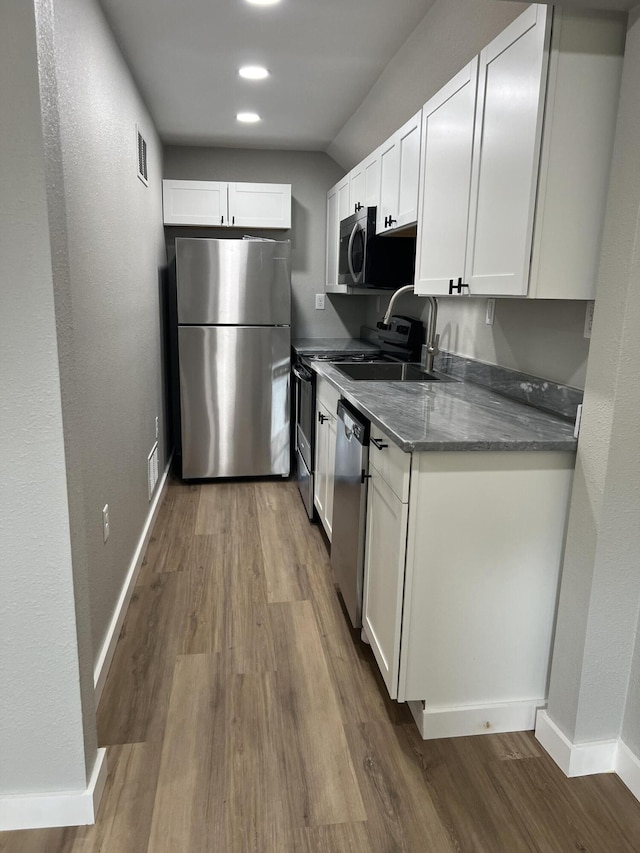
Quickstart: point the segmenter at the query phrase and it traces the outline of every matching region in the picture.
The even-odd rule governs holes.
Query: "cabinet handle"
[[[318,419],[320,424],[322,424],[327,420],[329,420],[329,418],[321,413],[320,411],[318,414]]]
[[[361,484],[364,484],[366,480],[371,478],[371,475],[366,473],[364,469],[362,469],[361,474],[361,481],[360,479]]]
[[[397,220],[389,216],[388,226],[392,226],[393,224],[397,224]]]
[[[221,223],[223,226],[224,222],[224,215],[222,215],[221,218]]]
[[[232,225],[236,224],[235,223],[235,216],[232,216]]]
[[[450,279],[449,284],[449,295],[452,295],[455,290],[460,295],[464,287],[465,288],[469,289],[469,285],[462,282],[462,278],[459,276],[457,285],[454,285],[453,280],[454,279]]]
[[[387,227],[388,227],[388,222],[389,218],[387,215],[385,218],[384,226]]]
[[[375,447],[380,450],[387,448],[388,448],[388,444],[384,443],[385,442],[381,439],[371,437],[370,440],[372,444],[374,444]]]

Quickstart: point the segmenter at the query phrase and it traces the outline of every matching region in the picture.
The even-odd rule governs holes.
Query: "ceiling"
[[[164,142],[221,146],[324,150],[367,94],[382,71],[432,4],[434,0],[285,0],[274,6],[253,6],[243,0],[99,0],[105,12]],[[247,64],[262,64],[270,70],[270,78],[258,83],[239,78],[238,67]],[[240,111],[256,111],[263,119],[258,125],[241,125],[234,116]]]

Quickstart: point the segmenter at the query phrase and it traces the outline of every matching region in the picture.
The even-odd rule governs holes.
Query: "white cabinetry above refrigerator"
[[[163,208],[165,225],[186,225],[197,226],[275,229],[289,229],[291,225],[291,184],[163,180]]]

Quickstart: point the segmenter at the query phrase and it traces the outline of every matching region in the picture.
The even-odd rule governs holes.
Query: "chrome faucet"
[[[440,334],[436,334],[438,307],[437,300],[431,296],[424,296],[430,304],[430,315],[427,330],[427,341],[422,345],[421,352],[421,369],[425,372],[430,374],[433,370],[433,366],[435,357],[439,352],[438,346]],[[406,285],[395,291],[390,300],[386,311],[382,321],[377,324],[379,329],[387,329],[395,301],[402,295],[414,291],[414,285]],[[416,295],[423,296],[421,293]]]
[[[393,307],[398,298],[405,293],[414,292],[414,284],[409,284],[400,288],[394,292],[390,300],[382,322],[378,324],[378,327],[384,329],[388,328],[389,319],[390,319]]]
[[[421,352],[421,369],[427,373],[433,372],[434,359],[438,352],[439,334],[436,334],[438,307],[437,300],[431,296],[425,296],[430,306],[430,312],[429,323],[427,329],[427,341],[422,345]]]

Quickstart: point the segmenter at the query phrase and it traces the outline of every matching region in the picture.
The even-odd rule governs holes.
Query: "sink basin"
[[[411,381],[422,382],[439,381],[440,377],[423,372],[418,363],[378,362],[349,363],[342,362],[334,366],[351,379],[366,381]]]

